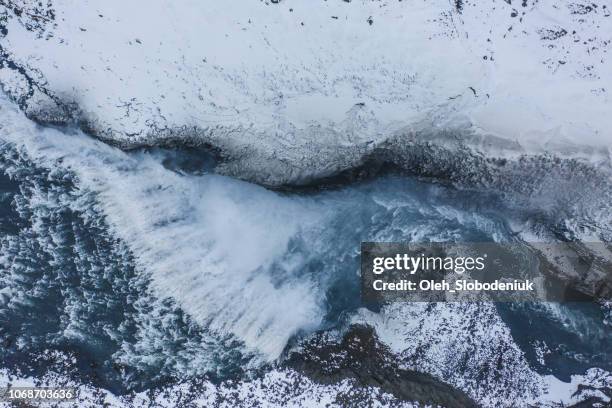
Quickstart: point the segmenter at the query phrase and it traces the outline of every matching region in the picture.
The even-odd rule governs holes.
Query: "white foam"
[[[139,270],[152,276],[152,286],[160,297],[170,296],[199,323],[218,333],[235,335],[248,349],[262,354],[267,359],[274,359],[279,355],[290,337],[298,331],[311,329],[319,325],[323,314],[320,305],[322,295],[311,279],[292,279],[296,265],[285,263],[271,274],[269,268],[287,251],[288,243],[321,216],[299,200],[282,199],[277,194],[253,185],[215,175],[197,177],[181,176],[165,168],[149,155],[129,155],[80,134],[69,135],[52,129],[37,129],[5,102],[2,107],[6,125],[2,128],[2,138],[26,147],[29,156],[48,165],[60,160],[65,167],[73,170],[78,178],[80,187],[97,193],[99,205],[112,229],[128,246],[133,253]]]

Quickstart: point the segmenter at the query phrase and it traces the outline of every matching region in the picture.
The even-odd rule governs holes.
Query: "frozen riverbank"
[[[492,2],[482,5],[470,2],[318,1],[247,2],[235,8],[215,1],[181,3],[165,2],[97,3],[54,0],[40,5],[36,2],[4,4],[1,23],[0,84],[32,119],[53,123],[75,122],[93,135],[127,148],[171,143],[212,145],[222,152],[227,162],[217,171],[269,185],[304,183],[356,167],[381,147],[387,152],[412,146],[414,139],[464,158],[515,159],[522,155],[552,154],[573,158],[586,158],[609,167],[612,120],[608,53],[612,20],[607,5],[576,2]],[[469,168],[455,169],[467,177]]]

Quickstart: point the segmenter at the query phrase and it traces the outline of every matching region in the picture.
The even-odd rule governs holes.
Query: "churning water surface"
[[[316,330],[341,327],[361,305],[359,290],[359,251],[360,241],[509,241],[516,239],[507,222],[517,211],[509,212],[495,195],[462,190],[414,178],[391,174],[339,187],[282,193],[213,173],[214,159],[204,151],[158,149],[124,152],[75,132],[33,127],[0,145],[0,338],[3,365],[36,374],[51,367],[55,350],[74,356],[78,370],[75,374],[115,392],[147,388],[172,378],[208,375],[218,379],[239,376],[245,368],[255,368],[279,360],[288,345]],[[611,370],[610,327],[603,324],[604,314],[595,304],[533,305],[498,305],[498,310],[535,369],[562,377],[595,366]],[[545,360],[541,355],[542,344],[548,344]]]

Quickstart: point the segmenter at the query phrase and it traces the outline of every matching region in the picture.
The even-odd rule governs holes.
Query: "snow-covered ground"
[[[76,381],[55,371],[51,371],[42,377],[34,378],[0,368],[0,387],[73,387],[77,389],[77,401],[58,403],[39,403],[41,407],[51,406],[56,407],[75,406],[90,408],[102,406],[113,408],[152,406],[157,407],[267,407],[374,407],[413,408],[431,406],[416,402],[402,401],[377,387],[361,385],[351,378],[335,382],[317,382],[292,369],[278,368],[266,372],[263,376],[248,380],[228,381],[218,384],[205,380],[189,380],[142,392],[117,396],[106,390]],[[559,408],[581,403],[592,404],[589,406],[604,408],[611,399],[606,393],[612,385],[612,378],[608,372],[598,369],[590,369],[583,375],[574,375],[567,384],[550,375],[526,377],[519,371],[516,376],[497,381],[498,389],[483,385],[478,389],[471,389],[464,383],[459,385],[459,389],[464,389],[483,407],[514,407],[532,406],[540,408]],[[60,366],[70,367],[75,364],[70,357],[49,351],[44,358],[54,358]],[[0,407],[11,407],[9,403],[0,401]],[[433,359],[432,365],[443,363]],[[450,383],[457,383],[456,379],[450,378]]]
[[[607,388],[612,382],[612,376],[604,370],[593,368],[583,375],[572,376],[571,383],[566,383],[551,375],[540,375],[531,368],[525,358],[524,352],[516,345],[508,328],[501,319],[493,303],[471,304],[451,303],[398,303],[387,306],[379,315],[362,309],[353,321],[369,324],[375,328],[378,335],[399,356],[402,366],[427,372],[466,392],[483,406],[492,407],[503,406],[520,407],[534,405],[540,407],[552,406],[556,403],[574,404],[590,396],[598,396],[609,402],[609,398],[597,388]],[[584,384],[586,393],[578,392],[578,383]],[[592,384],[593,388],[589,389],[588,384]]]
[[[46,2],[8,2],[1,16],[0,82],[28,114],[43,121],[66,121],[68,116],[96,135],[126,147],[172,141],[208,143],[221,149],[229,160],[221,171],[268,184],[303,182],[358,165],[367,154],[394,135],[401,145],[415,131],[449,129],[454,138],[474,132],[485,137],[464,141],[472,151],[495,157],[542,151],[574,156],[598,154],[609,162],[612,124],[610,93],[612,78],[608,55],[612,33],[609,4],[579,1],[413,1],[321,0],[247,1],[237,4],[213,1],[106,2],[50,0]]]
[[[53,386],[76,387],[78,391],[78,399],[68,402],[60,402],[40,403],[39,407],[64,407],[75,406],[89,408],[104,406],[110,408],[134,408],[148,406],[163,408],[172,408],[186,406],[201,408],[216,407],[222,408],[239,407],[286,408],[344,407],[347,401],[361,401],[352,406],[381,408],[385,407],[404,408],[416,408],[425,406],[417,403],[400,401],[374,387],[359,388],[353,381],[345,380],[338,384],[319,384],[292,370],[277,370],[269,372],[262,378],[252,381],[242,381],[217,385],[207,381],[192,384],[188,382],[162,388],[153,392],[143,392],[121,397],[104,390],[71,381],[61,376],[51,374],[43,378],[33,378],[11,375],[5,370],[0,370],[0,387],[4,387],[9,383],[14,387]],[[0,401],[0,407],[11,407],[8,403]]]

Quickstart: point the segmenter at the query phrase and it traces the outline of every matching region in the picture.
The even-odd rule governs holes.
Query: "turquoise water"
[[[204,151],[155,149],[128,153],[125,166],[114,163],[113,154],[100,149],[99,170],[103,175],[104,165],[117,166],[127,189],[114,191],[116,181],[103,188],[89,188],[76,168],[36,164],[8,144],[0,149],[0,338],[3,365],[38,375],[56,364],[47,352],[57,350],[74,357],[76,364],[68,374],[116,392],[145,389],[173,379],[207,375],[216,380],[243,376],[245,367],[266,367],[248,344],[252,337],[243,325],[227,325],[220,331],[220,323],[179,292],[190,288],[189,296],[196,297],[213,281],[188,269],[201,267],[206,259],[198,253],[225,241],[259,262],[258,254],[248,254],[249,246],[268,248],[269,255],[244,279],[245,291],[253,281],[265,278],[270,300],[283,288],[293,288],[301,297],[290,311],[266,305],[268,325],[291,320],[293,312],[305,321],[288,334],[287,348],[312,331],[342,327],[362,305],[359,292],[359,248],[361,241],[502,241],[516,239],[507,224],[517,211],[506,209],[502,200],[495,195],[463,190],[397,174],[385,174],[368,180],[340,186],[289,192],[273,192],[250,184],[211,174],[216,160]],[[604,313],[597,305],[585,303],[558,305],[524,304],[500,304],[497,309],[532,366],[541,373],[551,373],[563,379],[593,366],[612,370],[611,327],[604,325]],[[129,241],[116,235],[110,211],[124,209],[104,204],[111,196],[127,207],[131,191],[152,180],[159,181],[159,187],[145,187],[132,217],[172,205],[172,218],[148,223]],[[158,264],[164,262],[164,256],[185,260],[180,276],[145,270],[152,251]],[[223,300],[225,309],[235,305],[238,314],[245,299],[236,297]],[[227,217],[220,230],[208,225],[219,218]],[[536,350],[544,342],[549,349],[542,358]],[[127,202],[115,195],[125,191]],[[204,237],[211,242],[198,246]],[[177,231],[189,238],[184,242]]]

